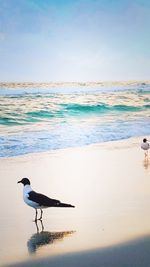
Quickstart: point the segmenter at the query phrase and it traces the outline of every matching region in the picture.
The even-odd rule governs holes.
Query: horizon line
[[[0,85],[9,84],[55,84],[53,85],[58,84],[79,84],[83,85],[90,84],[95,84],[112,83],[133,83],[138,82],[145,83],[150,82],[150,79],[130,79],[128,80],[101,80],[91,81],[93,80],[89,81],[0,81]]]

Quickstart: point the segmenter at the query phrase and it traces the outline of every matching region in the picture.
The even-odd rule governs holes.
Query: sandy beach
[[[147,266],[150,259],[148,248],[150,237],[150,161],[145,161],[143,152],[140,147],[141,138],[133,138],[125,140],[93,145],[77,148],[72,148],[9,158],[2,158],[0,161],[1,185],[0,190],[0,201],[5,204],[0,206],[1,221],[0,248],[1,259],[0,266],[41,266],[40,264],[55,266],[91,266],[90,263],[95,262],[94,266]],[[44,211],[43,226],[39,221],[37,226],[33,221],[35,215],[35,211],[23,203],[22,197],[22,185],[16,183],[23,177],[29,177],[34,190],[67,203],[71,203],[75,205],[76,209],[61,209],[51,208]],[[138,260],[139,264],[142,260],[142,265],[134,264]]]

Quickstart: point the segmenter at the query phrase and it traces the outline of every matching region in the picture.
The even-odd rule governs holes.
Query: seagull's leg
[[[145,159],[149,158],[148,157],[148,151],[146,151],[145,154]]]
[[[44,226],[42,220],[40,220],[42,229],[42,233],[44,230]]]
[[[37,216],[38,214],[37,209],[36,209],[35,222],[37,221]]]
[[[35,224],[37,229],[37,233],[39,233],[39,228],[37,223],[37,219],[35,222]]]
[[[39,219],[40,220],[42,220],[43,211],[44,210],[40,209],[41,211],[41,215]]]

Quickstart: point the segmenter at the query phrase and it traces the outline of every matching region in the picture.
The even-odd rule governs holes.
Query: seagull
[[[54,199],[52,199],[42,194],[36,192],[32,190],[31,186],[30,185],[30,180],[27,178],[22,178],[22,180],[18,181],[18,183],[22,183],[24,185],[23,192],[23,198],[25,203],[35,209],[36,212],[35,217],[35,222],[37,221],[38,211],[36,210],[40,209],[41,213],[39,220],[42,220],[43,210],[44,208],[53,207],[69,207],[73,208],[76,207],[70,204],[62,203],[58,200]]]
[[[150,146],[147,139],[145,138],[144,137],[142,144],[141,143],[141,147],[145,152],[145,158],[149,157],[148,156],[148,150],[150,147]]]

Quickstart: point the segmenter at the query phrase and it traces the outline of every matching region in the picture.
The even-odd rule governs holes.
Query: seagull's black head
[[[25,185],[30,185],[30,182],[28,178],[23,178],[22,180],[18,181],[18,183],[22,183],[25,187]]]
[[[145,139],[144,137],[143,142],[146,143],[147,141],[146,137]]]

